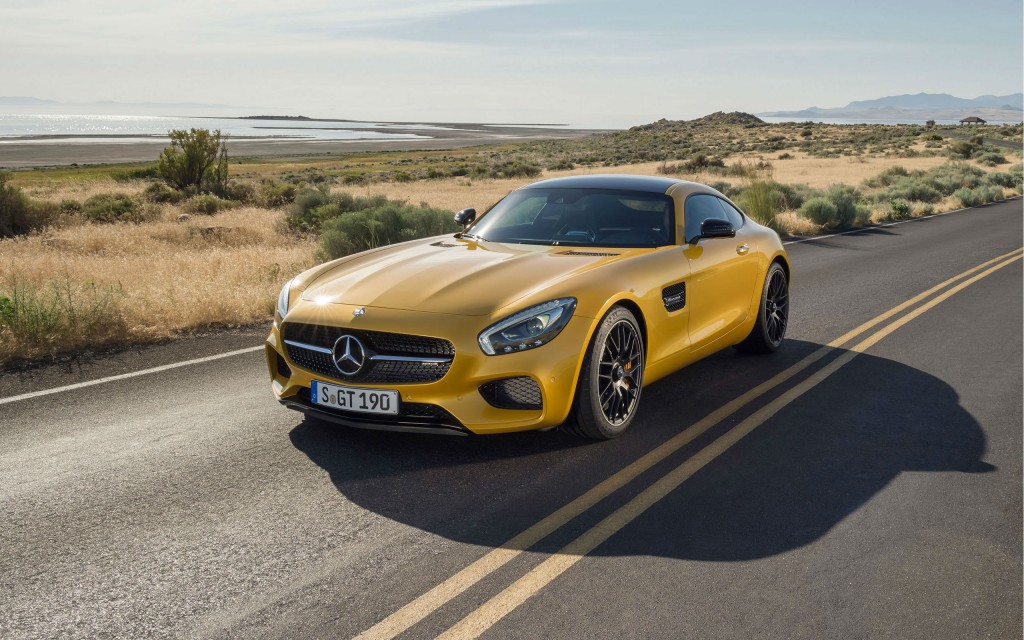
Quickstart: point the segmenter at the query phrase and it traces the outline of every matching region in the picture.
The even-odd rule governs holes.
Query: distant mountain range
[[[903,117],[916,120],[930,119],[943,120],[954,120],[973,115],[990,120],[1019,121],[1024,119],[1024,92],[1000,96],[986,95],[971,99],[957,97],[949,94],[918,93],[889,96],[871,100],[854,101],[843,107],[831,108],[811,107],[795,111],[758,112],[757,116],[772,117],[862,119],[891,119]]]

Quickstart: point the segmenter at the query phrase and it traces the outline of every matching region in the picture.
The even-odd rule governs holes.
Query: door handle
[[[744,255],[748,252],[750,248],[749,244],[744,243],[737,246],[735,251],[740,255]]]

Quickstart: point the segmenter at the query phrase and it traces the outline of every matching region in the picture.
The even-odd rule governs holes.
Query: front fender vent
[[[663,288],[663,302],[667,311],[673,312],[684,308],[686,300],[685,281]]]

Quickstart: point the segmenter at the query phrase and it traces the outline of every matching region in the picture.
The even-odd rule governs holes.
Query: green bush
[[[1001,154],[994,151],[987,151],[975,154],[974,159],[987,166],[996,166],[1004,164],[1008,164],[1009,161]]]
[[[211,191],[222,193],[226,189],[228,166],[226,141],[219,130],[213,131],[192,128],[188,131],[182,130],[169,130],[171,145],[163,150],[157,164],[157,172],[169,185],[179,190],[185,190],[190,187],[198,191]]]
[[[981,185],[985,172],[981,169],[963,162],[952,162],[934,168],[916,175],[920,175],[924,182],[946,196],[950,195],[960,188],[973,188]]]
[[[848,185],[839,184],[829,187],[825,196],[832,202],[836,209],[835,218],[829,226],[838,229],[847,229],[853,226],[857,218],[857,205],[861,195],[857,189]]]
[[[158,170],[156,165],[149,165],[147,166],[134,168],[130,169],[115,171],[111,174],[113,179],[118,182],[128,182],[136,180],[159,178]]]
[[[572,162],[563,159],[548,165],[547,169],[553,171],[571,170],[575,168],[575,166]]]
[[[980,186],[973,188],[962,188],[953,193],[953,197],[959,201],[962,207],[971,207],[998,201],[1003,199],[1002,188],[997,186]]]
[[[783,209],[795,210],[799,209],[806,200],[821,195],[820,191],[811,188],[804,184],[785,184],[773,182],[773,188],[780,192],[783,198]]]
[[[181,202],[185,196],[181,192],[163,183],[158,182],[149,185],[143,192],[143,197],[150,202],[175,204]]]
[[[886,200],[899,199],[911,201],[918,201],[932,203],[937,202],[942,199],[943,195],[940,191],[920,179],[916,178],[906,177],[892,184],[886,189],[885,194]]]
[[[82,213],[82,205],[78,200],[72,199],[64,199],[60,202],[59,207],[61,213],[70,214]]]
[[[210,194],[194,196],[185,201],[181,207],[189,213],[201,215],[212,215],[236,205],[232,202]]]
[[[785,196],[778,183],[762,180],[757,180],[744,187],[736,197],[736,204],[749,215],[762,224],[778,231],[779,227],[776,216],[785,208]]]
[[[255,187],[255,192],[250,201],[254,205],[266,208],[275,208],[284,206],[294,202],[297,193],[297,189],[295,185],[287,183],[279,183],[272,180],[263,180]]]
[[[59,207],[53,203],[33,201],[18,188],[8,183],[12,174],[0,171],[0,237],[10,237],[27,234],[43,228],[56,221],[60,213]]]
[[[345,214],[380,207],[388,203],[387,197],[381,195],[366,197],[357,197],[345,192],[331,194],[326,188],[304,188],[297,191],[292,205],[286,218],[286,225],[291,231],[319,233],[324,223],[329,220]]]
[[[425,205],[415,206],[393,201],[367,209],[354,211],[329,219],[323,223],[323,231],[320,241],[322,258],[333,259],[385,245],[414,239],[439,235],[456,231],[458,227],[454,223],[450,212],[429,207]]]
[[[725,181],[715,181],[708,183],[708,186],[718,191],[727,197],[734,198],[743,190],[739,187],[734,186],[730,183]]]
[[[542,169],[537,165],[529,161],[518,159],[513,160],[498,162],[487,167],[485,173],[478,177],[501,178],[527,178],[539,176]]]
[[[895,220],[908,219],[911,215],[911,207],[908,201],[896,199],[891,199],[889,202],[888,218]]]
[[[986,184],[999,186],[1012,189],[1021,190],[1022,186],[1022,181],[1019,175],[1016,176],[1009,172],[992,172],[983,177]]]
[[[970,159],[976,150],[976,146],[970,142],[961,140],[958,140],[950,145],[950,153],[954,158]]]
[[[83,203],[82,212],[85,217],[94,222],[112,223],[117,222],[131,222],[135,223],[142,222],[146,217],[141,203],[127,194],[120,193],[96,194],[89,198]]]
[[[865,226],[871,223],[871,217],[873,212],[871,207],[865,204],[858,204],[856,208],[855,224],[858,226]]]
[[[825,197],[815,197],[803,203],[798,212],[800,216],[808,219],[815,223],[824,227],[829,227],[833,225],[837,217],[837,207],[831,200]]]
[[[910,175],[908,171],[903,166],[895,165],[884,170],[874,177],[866,179],[863,186],[874,188],[886,187],[901,179]]]
[[[958,200],[962,207],[970,207],[982,204],[981,198],[976,194],[974,189],[964,187],[954,192],[953,197]]]

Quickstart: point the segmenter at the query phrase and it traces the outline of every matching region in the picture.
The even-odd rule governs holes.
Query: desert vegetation
[[[1019,151],[992,142],[1020,140],[1021,126],[955,136],[938,129],[858,125],[768,124],[746,114],[715,114],[693,121],[665,121],[582,139],[545,141],[445,151],[357,153],[344,156],[254,160],[228,158],[226,143],[214,132],[180,132],[154,164],[62,168],[0,173],[0,363],[107,345],[163,339],[196,328],[266,321],[283,280],[318,262],[389,243],[456,231],[451,212],[468,205],[483,210],[516,187],[540,177],[599,172],[662,174],[708,183],[726,194],[750,215],[786,235],[803,235],[881,223],[1000,200],[1023,191]]]

